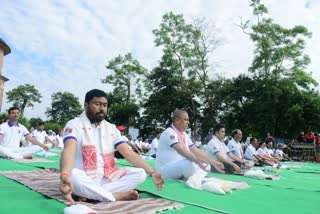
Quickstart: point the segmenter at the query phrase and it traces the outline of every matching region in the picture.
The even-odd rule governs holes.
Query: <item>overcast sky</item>
[[[12,53],[4,57],[3,75],[10,79],[5,85],[4,91],[6,92],[22,84],[33,84],[43,96],[41,104],[36,103],[33,109],[28,107],[25,112],[26,118],[37,117],[46,119],[45,112],[47,108],[51,106],[51,94],[60,91],[69,91],[79,98],[82,105],[85,93],[90,89],[97,88],[107,91],[111,90],[110,86],[101,83],[101,79],[107,75],[108,71],[105,66],[109,60],[117,56],[132,52],[134,58],[138,59],[143,66],[150,70],[156,66],[161,56],[161,50],[154,45],[154,37],[152,30],[158,28],[164,13],[171,11],[179,14],[183,14],[188,21],[195,17],[205,17],[215,23],[225,44],[217,50],[213,61],[219,62],[218,72],[228,77],[233,77],[241,73],[246,73],[251,63],[253,55],[253,44],[237,25],[240,21],[240,17],[247,19],[253,18],[249,0],[230,0],[226,1],[212,0],[117,0],[110,1],[106,0],[93,0],[82,1],[74,0],[62,1],[36,0],[0,0],[0,36],[11,47]],[[312,38],[307,40],[306,53],[310,56],[312,61],[308,69],[316,80],[320,82],[320,58],[320,0],[264,0],[263,3],[267,6],[271,18],[284,27],[291,28],[296,25],[304,25],[313,33]],[[6,111],[12,104],[7,103],[5,93],[2,112]]]

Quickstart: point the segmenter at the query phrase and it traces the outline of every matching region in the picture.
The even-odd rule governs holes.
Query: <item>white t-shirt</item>
[[[233,137],[232,140],[230,140],[227,146],[230,152],[231,152],[239,158],[243,160],[244,158],[244,156],[241,144],[240,143],[235,141]]]
[[[280,156],[281,157],[283,157],[284,152],[282,151],[284,150],[278,149],[276,150],[276,154]]]
[[[263,149],[262,148],[258,148],[257,153],[262,156],[267,155],[269,156],[268,149],[267,148]]]
[[[223,157],[227,158],[227,154],[230,152],[228,148],[225,144],[225,143],[221,141],[215,136],[213,136],[211,140],[208,142],[207,149],[207,154],[212,158],[216,160],[217,160],[216,155],[218,153],[220,153]]]
[[[25,137],[30,134],[28,130],[27,130],[25,126],[19,123],[15,126],[9,121],[0,125],[0,134],[3,135],[3,140],[4,141],[0,142],[0,145],[9,148],[19,148],[20,144],[20,141]]]
[[[181,142],[178,141],[178,136],[177,134],[172,127],[168,127],[161,135],[159,141],[157,152],[156,165],[156,169],[158,169],[167,164],[178,161],[184,159],[186,158],[182,156],[172,147],[176,144]],[[188,135],[184,132],[183,133],[185,139],[187,147],[188,151],[190,147],[194,145]]]
[[[156,150],[158,146],[159,141],[156,137],[152,140],[151,144],[150,155],[152,155],[156,154]]]
[[[33,133],[33,135],[36,139],[37,140],[42,143],[45,143],[45,138],[48,136],[45,130],[36,129]]]
[[[82,140],[84,133],[83,125],[82,122],[79,117],[69,121],[66,125],[64,129],[64,142],[69,139],[73,139],[77,141],[76,153],[75,158],[74,168],[77,168],[81,170],[84,170],[83,162],[82,157]],[[97,176],[98,181],[102,176],[103,178],[104,170],[104,165],[102,149],[100,135],[101,137],[101,128],[100,126],[96,127],[94,124],[90,124],[91,126],[92,127],[87,127],[93,135],[95,141],[94,141],[97,151],[97,165],[98,169],[97,171],[98,177]],[[111,132],[113,137],[112,142],[115,148],[119,145],[126,142],[122,140],[120,131],[114,126],[116,125],[112,125],[112,130]]]
[[[255,148],[255,147],[250,144],[247,148],[245,152],[245,155],[244,156],[246,160],[253,160],[255,154],[256,156],[257,152]]]
[[[267,148],[268,153],[271,157],[274,153],[274,152],[273,148],[269,148],[271,149]]]

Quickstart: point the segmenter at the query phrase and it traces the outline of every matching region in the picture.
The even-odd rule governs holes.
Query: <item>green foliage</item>
[[[12,105],[20,108],[20,115],[23,116],[24,110],[27,107],[33,107],[35,102],[40,103],[41,101],[42,96],[38,90],[32,85],[28,84],[24,84],[26,85],[21,85],[15,88],[10,91],[6,92],[8,102],[12,102],[14,104]]]
[[[108,100],[108,112],[107,116],[108,120],[117,125],[124,125],[127,127],[131,126],[136,127],[137,125],[137,121],[140,116],[139,111],[139,106],[136,104],[131,102],[131,103],[126,104],[125,100],[126,98],[125,93],[122,89],[115,88],[113,92],[107,94]]]
[[[45,129],[48,133],[48,130],[52,130],[53,132],[57,133],[59,130],[64,128],[64,124],[63,126],[62,124],[50,121],[46,121],[45,124]]]
[[[67,121],[77,116],[81,113],[82,109],[81,105],[78,98],[73,95],[72,93],[66,92],[58,92],[53,94],[52,95],[52,99],[51,108],[47,108],[46,115],[50,118],[52,122],[54,122],[65,125]]]
[[[34,126],[32,127],[37,128],[38,127],[40,122],[44,122],[43,121],[42,119],[38,117],[39,118],[30,118],[30,121],[29,119],[30,126]]]
[[[126,97],[125,103],[128,104],[135,101],[135,99],[141,96],[142,85],[142,78],[146,71],[146,69],[140,64],[138,60],[134,59],[133,58],[131,53],[129,53],[124,56],[120,55],[113,59],[108,62],[106,68],[112,71],[112,74],[106,76],[101,82],[113,85],[117,90],[121,90],[125,93]]]
[[[0,116],[0,120],[1,122],[5,122],[8,117],[8,114],[4,112],[5,113],[1,113]]]

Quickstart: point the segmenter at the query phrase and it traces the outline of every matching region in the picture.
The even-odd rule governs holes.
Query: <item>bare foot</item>
[[[130,190],[126,192],[118,192],[112,193],[114,197],[117,201],[121,200],[124,201],[131,200],[135,200],[139,199],[139,195],[137,191],[135,190]]]
[[[32,155],[26,155],[22,157],[25,159],[32,159]]]

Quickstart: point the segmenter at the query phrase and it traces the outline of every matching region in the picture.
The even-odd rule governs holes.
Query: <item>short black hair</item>
[[[20,109],[19,108],[14,106],[14,107],[9,108],[8,113],[9,115],[11,111],[15,110],[19,110],[20,112]]]
[[[43,122],[39,122],[38,126],[39,124],[39,126],[44,125],[46,124]]]
[[[224,124],[222,124],[218,123],[213,129],[213,133],[214,133],[220,130],[220,129],[225,128]]]
[[[104,91],[97,89],[93,89],[89,91],[88,91],[85,96],[85,102],[88,103],[94,98],[92,97],[105,97],[107,100],[107,95]]]

